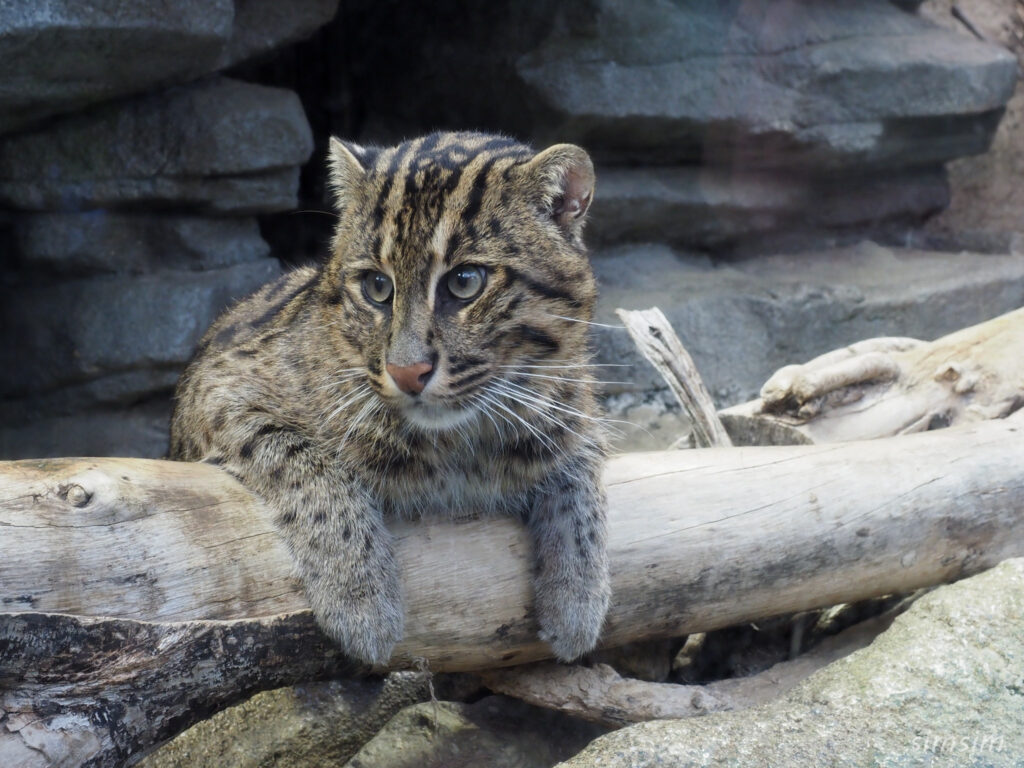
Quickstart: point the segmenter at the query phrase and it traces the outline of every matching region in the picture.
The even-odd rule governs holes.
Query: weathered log
[[[263,506],[229,476],[207,466],[123,459],[67,459],[0,463],[0,607],[15,612],[0,616],[0,766],[8,755],[39,754],[38,765],[78,765],[87,753],[96,765],[112,764],[208,713],[259,689],[335,671],[342,662],[316,632],[305,610],[278,618],[277,631],[291,633],[278,652],[259,650],[267,639],[259,615],[303,610],[305,603]],[[640,639],[680,635],[952,580],[1024,553],[1024,419],[1018,414],[1008,419],[867,443],[630,454],[610,461],[606,477],[610,503],[610,553],[615,596],[602,642],[610,646]],[[393,661],[399,667],[424,657],[434,671],[490,668],[545,658],[549,651],[537,641],[530,606],[528,545],[520,526],[505,520],[399,523],[393,527],[406,592],[407,634]],[[161,716],[142,702],[162,696],[187,702]],[[170,657],[161,654],[176,643],[182,648],[165,674],[150,674]],[[242,627],[225,626],[212,636],[209,621],[242,621]],[[72,613],[121,621],[44,616],[40,613]]]
[[[639,350],[664,379],[680,404],[691,425],[693,447],[727,447],[733,444],[715,410],[714,403],[694,363],[669,322],[659,308],[655,307],[645,310],[633,310],[617,309],[616,313]]]
[[[780,662],[766,670],[746,677],[732,678],[701,685],[690,685],[650,682],[622,677],[610,666],[601,664],[591,667],[559,665],[547,662],[508,669],[487,670],[481,674],[482,681],[493,691],[605,725],[616,727],[656,719],[675,719],[749,708],[770,702],[786,693],[819,669],[869,644],[891,625],[894,615],[882,615],[859,623],[823,641],[813,649],[794,659]]]
[[[928,342],[904,338],[870,339],[821,356],[801,365],[789,365],[776,372],[763,386],[760,398],[722,411],[718,413],[734,441],[740,445],[822,443],[884,437],[1004,417],[1024,404],[1024,308]]]

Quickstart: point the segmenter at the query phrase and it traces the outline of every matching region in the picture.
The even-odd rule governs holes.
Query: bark
[[[719,414],[735,443],[746,445],[824,443],[885,437],[1004,417],[1024,404],[1024,311],[1020,309],[929,342],[903,338],[870,339],[821,356],[801,365],[786,366],[775,373],[763,387],[759,399],[724,410]]]
[[[112,765],[256,690],[337,672],[345,663],[314,628],[266,509],[232,478],[209,466],[125,459],[64,459],[0,463],[0,607],[0,684],[0,765]],[[1007,419],[866,443],[660,452],[618,457],[607,466],[610,554],[614,596],[603,639],[608,647],[648,638],[677,636],[954,580],[1024,553],[1024,465],[1021,461],[1021,413]],[[394,526],[407,606],[407,635],[392,664],[411,667],[422,657],[433,671],[486,669],[547,658],[530,614],[529,549],[522,528],[508,520],[402,523]]]

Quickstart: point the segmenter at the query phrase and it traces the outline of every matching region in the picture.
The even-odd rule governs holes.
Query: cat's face
[[[579,235],[593,188],[593,171],[588,156],[579,148],[561,144],[539,154],[511,140],[477,133],[436,134],[384,150],[368,150],[332,141],[331,162],[340,215],[331,257],[320,286],[326,325],[347,363],[358,360],[375,395],[401,413],[407,422],[425,430],[453,429],[479,414],[512,420],[510,401],[557,396],[557,390],[586,360],[585,322],[590,318],[597,289]]]

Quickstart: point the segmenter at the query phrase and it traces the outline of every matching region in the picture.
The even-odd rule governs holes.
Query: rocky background
[[[333,218],[324,191],[323,155],[330,133],[381,143],[440,127],[497,129],[535,142],[575,141],[590,149],[598,164],[599,184],[588,233],[603,291],[601,318],[614,325],[613,308],[659,305],[668,313],[722,406],[750,397],[774,368],[867,336],[897,333],[932,338],[1024,303],[1024,269],[1017,255],[1024,224],[1022,97],[1013,98],[1024,26],[1016,0],[961,3],[959,22],[946,2],[743,1],[591,0],[487,3],[339,0],[241,0],[65,3],[24,1],[0,6],[0,457],[165,454],[171,390],[199,335],[221,309],[290,265],[323,257]],[[666,447],[683,428],[663,387],[618,329],[599,329],[594,339],[601,360],[633,364],[608,390],[610,409],[627,420],[622,447]]]

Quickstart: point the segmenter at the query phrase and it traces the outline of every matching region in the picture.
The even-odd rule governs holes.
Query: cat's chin
[[[408,423],[424,431],[439,432],[457,428],[467,422],[474,416],[475,412],[473,408],[450,408],[442,405],[422,402],[416,402],[402,409],[403,416]]]

